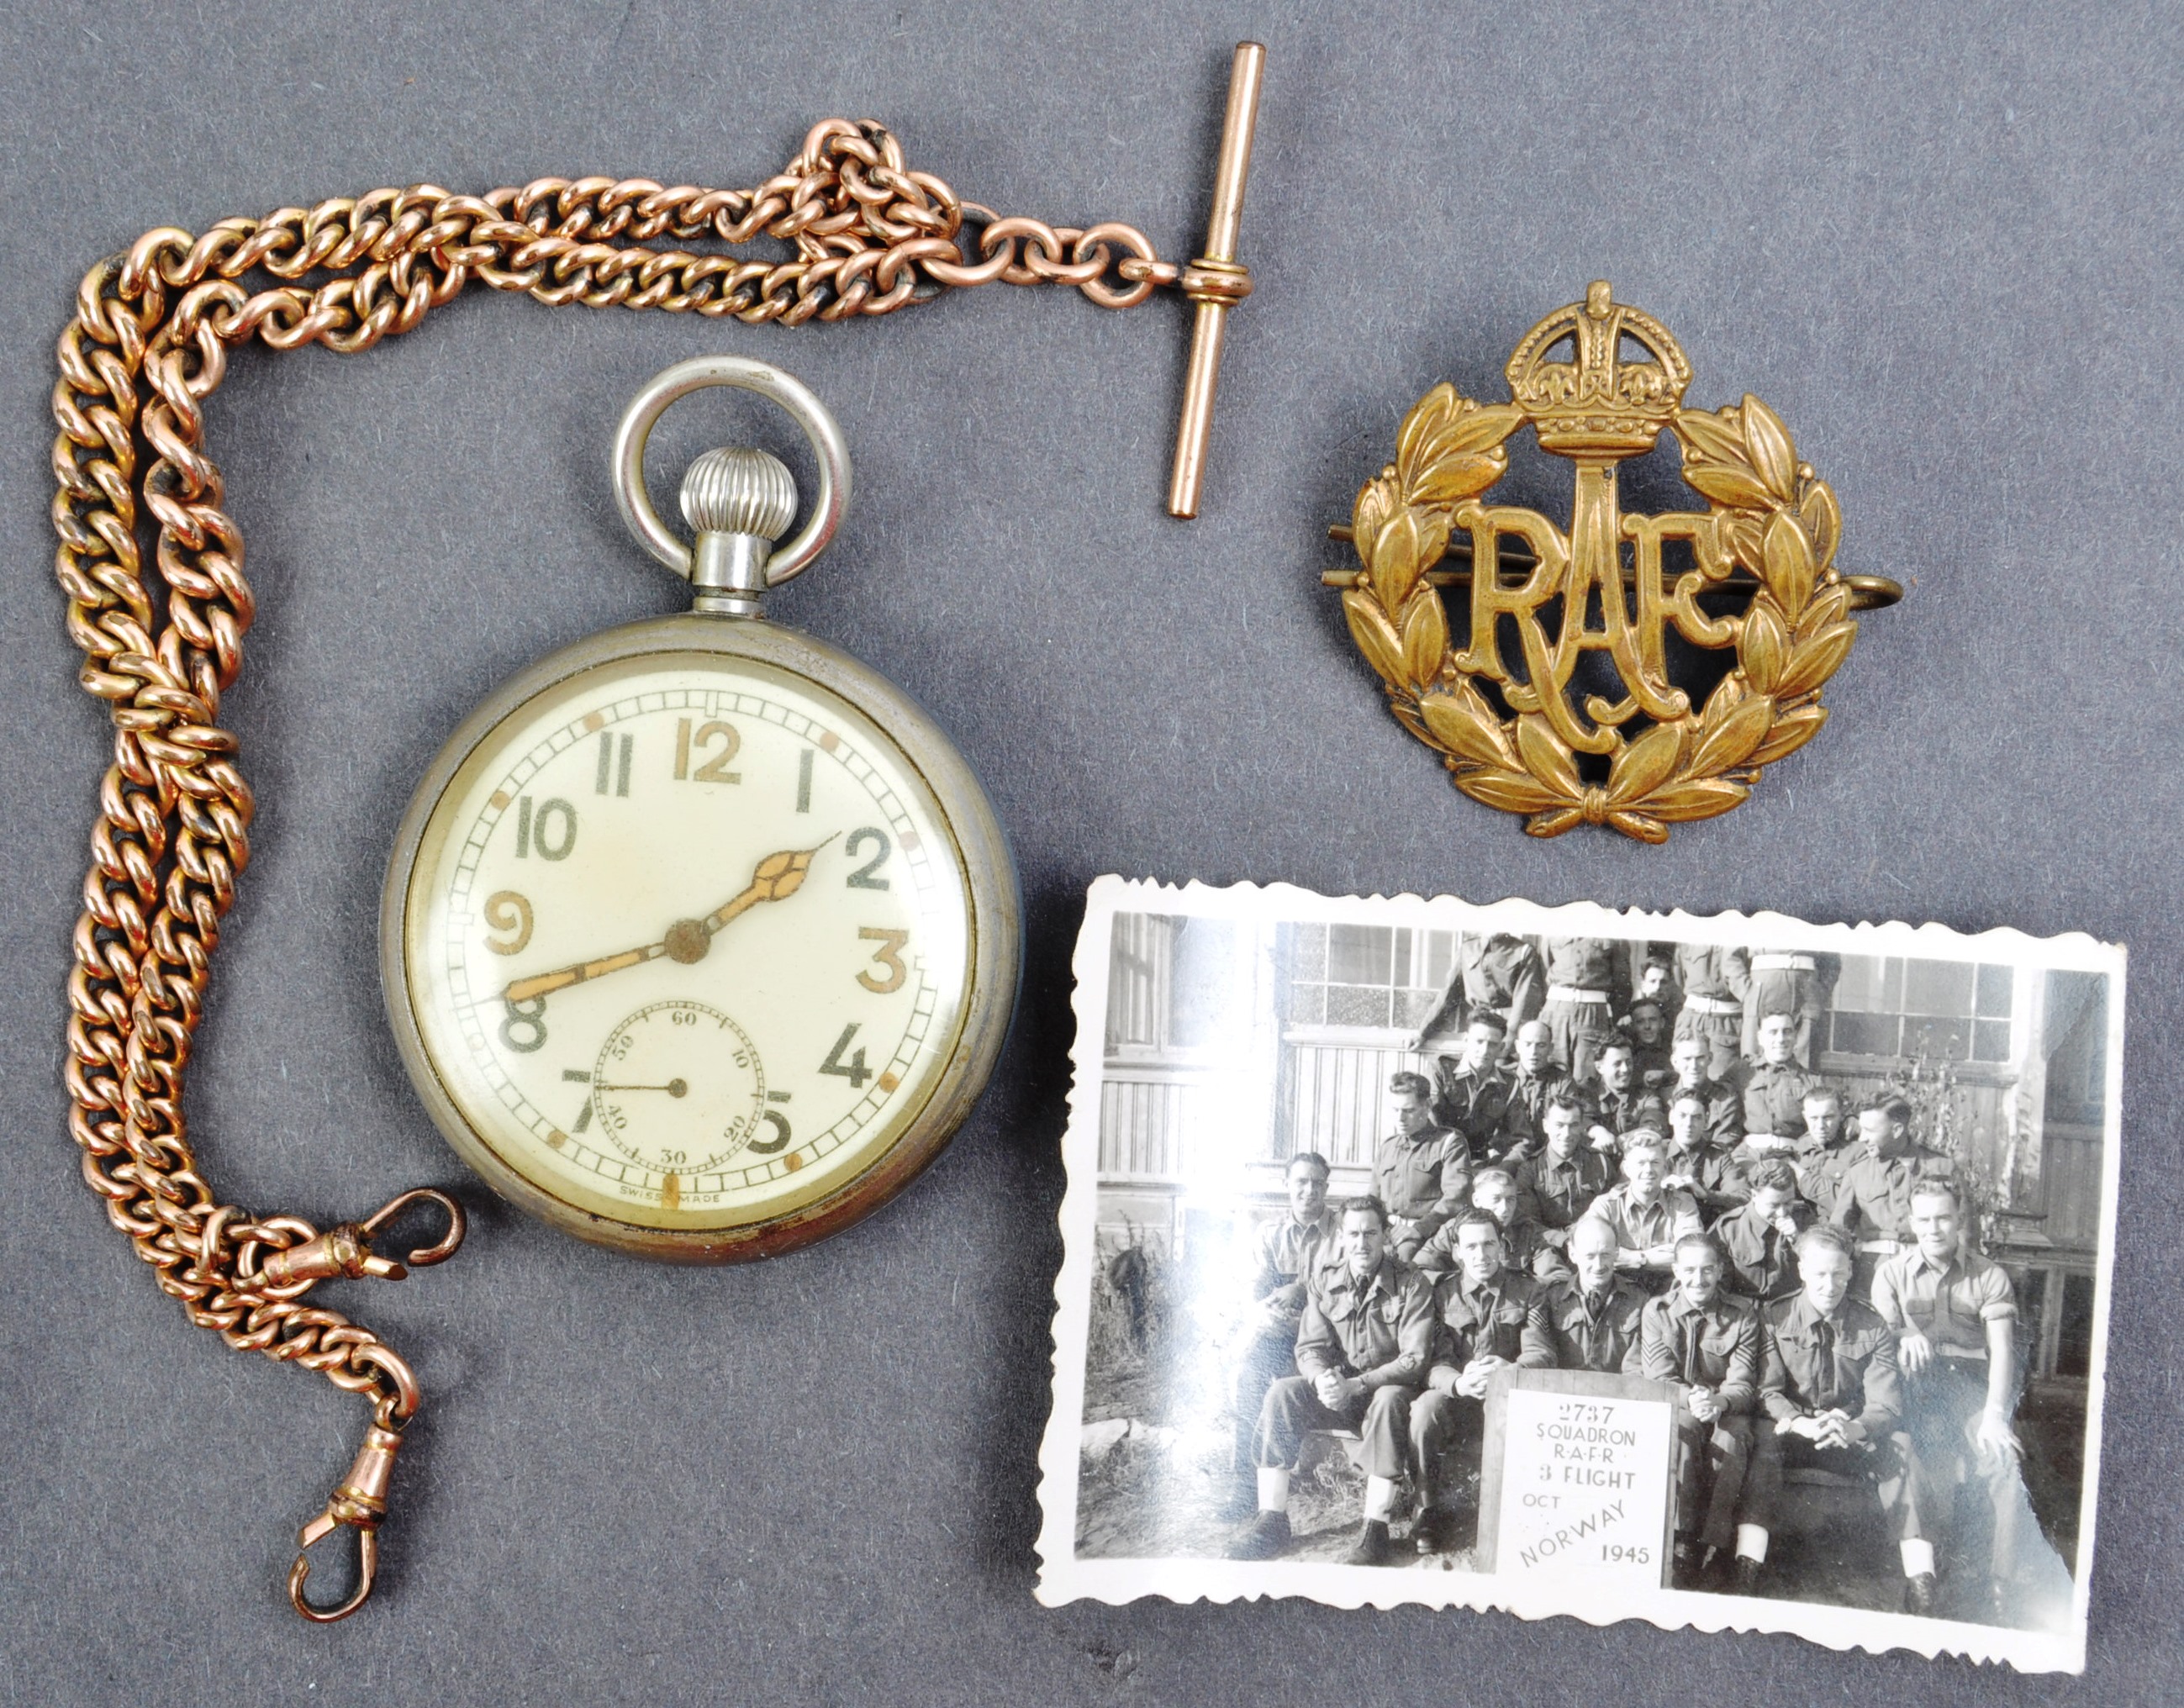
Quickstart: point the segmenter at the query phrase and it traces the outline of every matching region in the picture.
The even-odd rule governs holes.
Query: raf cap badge
[[[1744,801],[1763,768],[1807,743],[1826,720],[1819,690],[1847,656],[1858,629],[1851,613],[1897,603],[1903,588],[1883,577],[1844,575],[1834,562],[1841,523],[1835,493],[1797,455],[1785,424],[1755,396],[1712,412],[1682,406],[1691,370],[1665,327],[1597,283],[1526,335],[1506,367],[1512,401],[1490,407],[1438,385],[1405,418],[1395,461],[1362,489],[1348,530],[1362,569],[1333,572],[1356,643],[1382,679],[1396,719],[1441,754],[1458,790],[1487,804],[1524,815],[1529,833],[1551,837],[1581,824],[1602,824],[1646,843],[1665,842],[1670,823],[1717,816]],[[1536,511],[1480,501],[1508,468],[1507,440],[1529,424],[1542,449],[1575,463],[1575,489],[1567,533]],[[1675,435],[1685,482],[1708,501],[1705,511],[1626,515],[1618,507],[1618,465],[1652,450],[1664,428]],[[1468,586],[1468,635],[1456,643],[1440,588]],[[1670,630],[1697,653],[1688,687],[1670,682]]]

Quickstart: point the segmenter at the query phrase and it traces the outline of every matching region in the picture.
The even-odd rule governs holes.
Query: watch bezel
[[[926,711],[906,691],[845,652],[810,635],[765,620],[684,613],[632,623],[587,637],[508,677],[476,706],[442,746],[419,782],[398,829],[382,894],[379,931],[382,993],[402,1063],[433,1122],[459,1155],[499,1195],[541,1221],[590,1243],[655,1260],[699,1264],[757,1260],[785,1253],[830,1236],[883,1207],[931,1164],[968,1115],[997,1061],[1012,1016],[1021,964],[1021,894],[1006,837],[975,774]],[[915,1118],[866,1166],[822,1196],[771,1217],[730,1228],[667,1229],[622,1221],[561,1199],[510,1165],[464,1115],[434,1064],[411,993],[406,944],[416,869],[436,811],[467,760],[502,724],[533,698],[588,671],[650,654],[697,652],[752,660],[791,674],[845,701],[886,733],[930,793],[960,859],[968,899],[968,949],[962,1015],[946,1060]]]

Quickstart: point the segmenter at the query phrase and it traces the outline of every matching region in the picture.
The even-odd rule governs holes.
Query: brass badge
[[[1479,802],[1526,816],[1526,832],[1541,837],[1598,823],[1650,843],[1666,841],[1670,823],[1718,816],[1746,799],[1762,768],[1808,743],[1826,719],[1819,689],[1846,658],[1858,630],[1850,613],[1896,603],[1903,589],[1884,577],[1844,575],[1834,564],[1841,520],[1833,490],[1801,460],[1783,421],[1755,396],[1713,412],[1683,408],[1691,367],[1666,328],[1594,282],[1585,298],[1542,320],[1521,342],[1506,368],[1512,402],[1488,406],[1438,385],[1405,418],[1394,462],[1359,492],[1350,531],[1362,570],[1333,572],[1357,644],[1382,678],[1396,720],[1441,754],[1457,787]],[[1537,511],[1479,501],[1508,469],[1507,440],[1529,424],[1541,448],[1576,464],[1575,488],[1568,533]],[[1680,447],[1683,481],[1709,502],[1705,512],[1625,515],[1618,506],[1618,465],[1652,450],[1664,427]],[[1695,648],[1734,650],[1734,662],[1699,706],[1668,677],[1669,628]],[[1470,586],[1468,637],[1455,645],[1440,587]],[[1436,568],[1446,557],[1469,559],[1470,570]]]

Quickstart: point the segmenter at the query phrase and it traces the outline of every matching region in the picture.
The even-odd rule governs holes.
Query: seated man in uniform
[[[1665,1110],[1660,1095],[1644,1088],[1636,1074],[1634,1052],[1629,1043],[1618,1038],[1602,1044],[1596,1055],[1594,1081],[1585,1088],[1592,1104],[1587,1134],[1593,1148],[1613,1158],[1618,1156],[1621,1134],[1641,1126],[1658,1128],[1665,1123]]]
[[[1462,1135],[1474,1161],[1483,1161],[1500,1138],[1511,1089],[1510,1081],[1497,1066],[1507,1038],[1501,1015],[1488,1009],[1475,1012],[1464,1029],[1458,1056],[1436,1055],[1432,1115],[1435,1123]]]
[[[1958,1173],[1953,1157],[1917,1143],[1910,1135],[1911,1104],[1899,1094],[1881,1093],[1858,1111],[1859,1155],[1843,1171],[1827,1219],[1852,1235],[1858,1257],[1852,1295],[1869,1299],[1879,1266],[1912,1245],[1911,1195],[1914,1188],[1931,1181],[1953,1182]]]
[[[1553,1060],[1552,1037],[1543,1022],[1535,1020],[1518,1027],[1514,1040],[1516,1070],[1510,1082],[1501,1134],[1484,1160],[1513,1166],[1539,1153],[1544,1139],[1546,1102],[1562,1092],[1584,1101],[1574,1079]]]
[[[1566,1246],[1569,1230],[1613,1183],[1613,1167],[1602,1155],[1585,1147],[1580,1130],[1581,1106],[1574,1093],[1564,1088],[1550,1096],[1543,1114],[1546,1148],[1514,1169],[1518,1216],[1537,1225],[1541,1243],[1558,1250]]]
[[[1705,1071],[1708,1046],[1703,1037],[1677,1038],[1671,1048],[1670,1059],[1674,1078],[1661,1092],[1664,1103],[1687,1096],[1698,1099],[1703,1107],[1705,1124],[1711,1143],[1719,1149],[1734,1151],[1744,1138],[1743,1105],[1741,1093],[1726,1082],[1708,1077]]]
[[[1769,1336],[1760,1400],[1768,1421],[1760,1429],[1740,1544],[1752,1539],[1751,1556],[1763,1564],[1786,1469],[1815,1468],[1865,1480],[1872,1485],[1900,1549],[1906,1579],[1905,1611],[1929,1616],[1935,1611],[1935,1555],[1924,1533],[1911,1472],[1913,1448],[1902,1424],[1903,1397],[1893,1334],[1873,1309],[1849,1297],[1855,1254],[1839,1229],[1822,1226],[1800,1234],[1797,1255],[1802,1288],[1765,1308]],[[1741,1593],[1758,1587],[1755,1570]]]
[[[1574,1273],[1543,1281],[1535,1289],[1526,1317],[1518,1362],[1521,1367],[1592,1371],[1608,1373],[1640,1374],[1641,1360],[1641,1320],[1647,1297],[1617,1272],[1615,1234],[1606,1223],[1588,1216],[1571,1232],[1568,1253]]]
[[[1514,1364],[1521,1353],[1524,1326],[1534,1290],[1534,1282],[1506,1263],[1502,1226],[1490,1213],[1475,1208],[1455,1218],[1437,1238],[1451,1236],[1459,1268],[1438,1288],[1441,1344],[1428,1377],[1427,1390],[1412,1401],[1411,1434],[1422,1512],[1416,1533],[1416,1547],[1422,1555],[1446,1551],[1457,1544],[1456,1489],[1443,1454],[1455,1448],[1475,1467],[1483,1437],[1484,1402],[1488,1380],[1496,1370]]]
[[[2014,1338],[2016,1308],[2012,1282],[2002,1267],[1963,1245],[1958,1189],[1947,1181],[1926,1178],[1908,1188],[1911,1247],[1880,1264],[1872,1291],[1875,1310],[1894,1333],[1906,1384],[1905,1418],[1914,1449],[1913,1471],[1921,1518],[1947,1534],[1955,1485],[1964,1481],[1985,1498],[1974,1530],[1956,1538],[1961,1617],[2014,1622],[2018,1576],[2027,1563],[2020,1550],[2039,1536],[2020,1472],[2020,1445],[2012,1424],[2017,1398]]]
[[[1751,1195],[1747,1202],[1719,1219],[1711,1232],[1724,1258],[1723,1288],[1732,1294],[1763,1304],[1794,1295],[1801,1289],[1797,1255],[1797,1241],[1814,1220],[1811,1207],[1798,1196],[1796,1177],[1788,1162],[1771,1157],[1756,1164],[1745,1181]]]
[[[1818,1082],[1793,1057],[1796,1043],[1795,1017],[1786,1013],[1770,1013],[1758,1021],[1757,1029],[1758,1057],[1744,1091],[1746,1144],[1758,1153],[1789,1154],[1794,1151],[1806,1132],[1802,1110],[1803,1097]]]
[[[1641,1129],[1625,1136],[1622,1166],[1624,1184],[1598,1196],[1586,1212],[1587,1218],[1601,1221],[1614,1232],[1618,1244],[1617,1267],[1649,1296],[1667,1291],[1672,1284],[1675,1247],[1685,1236],[1702,1232],[1697,1203],[1686,1192],[1664,1190],[1663,1183],[1666,1170],[1665,1144],[1658,1133]]]
[[[1292,1157],[1287,1171],[1287,1212],[1256,1227],[1251,1243],[1250,1308],[1241,1326],[1240,1350],[1231,1385],[1235,1431],[1232,1463],[1239,1481],[1225,1516],[1244,1516],[1256,1510],[1252,1441],[1267,1390],[1275,1381],[1294,1373],[1295,1343],[1306,1299],[1307,1271],[1334,1252],[1336,1218],[1327,1205],[1329,1165],[1320,1154],[1306,1151]]]
[[[1736,1551],[1736,1588],[1746,1594],[1758,1571],[1751,1543],[1739,1537],[1736,1522],[1753,1447],[1752,1420],[1762,1366],[1763,1333],[1755,1307],[1720,1291],[1721,1257],[1708,1236],[1694,1232],[1676,1240],[1674,1255],[1674,1290],[1646,1304],[1641,1324],[1641,1368],[1647,1379],[1680,1384],[1677,1413],[1677,1539],[1674,1550],[1679,1588],[1711,1588],[1734,1545]]]
[[[1352,1198],[1344,1205],[1337,1260],[1310,1271],[1296,1349],[1297,1374],[1273,1383],[1263,1403],[1255,1441],[1259,1514],[1228,1549],[1231,1559],[1266,1560],[1279,1555],[1291,1539],[1287,1512],[1290,1476],[1308,1433],[1354,1428],[1362,1438],[1366,1483],[1363,1529],[1346,1563],[1382,1566],[1393,1555],[1388,1529],[1399,1483],[1410,1462],[1409,1414],[1412,1399],[1425,1377],[1437,1332],[1432,1284],[1389,1250],[1389,1213],[1377,1198]]]
[[[1468,1204],[1471,1159],[1468,1145],[1459,1135],[1434,1123],[1429,1110],[1433,1088],[1423,1075],[1407,1071],[1392,1074],[1388,1085],[1395,1100],[1396,1131],[1380,1141],[1375,1154],[1374,1192],[1388,1211],[1394,1253],[1407,1262],[1446,1219]]]
[[[1805,1128],[1793,1159],[1802,1195],[1812,1205],[1819,1219],[1828,1219],[1845,1176],[1861,1156],[1861,1145],[1845,1131],[1841,1096],[1833,1087],[1817,1082],[1805,1094],[1802,1109]]]
[[[1709,1224],[1742,1205],[1750,1192],[1745,1173],[1733,1150],[1713,1143],[1707,1124],[1705,1106],[1696,1093],[1677,1091],[1668,1110],[1669,1132],[1663,1187],[1688,1193],[1699,1205],[1702,1221]]]

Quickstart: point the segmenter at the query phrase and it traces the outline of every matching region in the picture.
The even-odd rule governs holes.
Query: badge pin
[[[1763,769],[1811,741],[1828,716],[1819,694],[1856,638],[1854,612],[1897,604],[1903,589],[1886,577],[1846,574],[1835,563],[1841,520],[1834,491],[1799,456],[1782,420],[1755,396],[1711,412],[1683,406],[1691,365],[1667,328],[1598,283],[1528,332],[1506,367],[1512,401],[1486,406],[1440,384],[1408,413],[1394,460],[1362,489],[1348,530],[1362,567],[1322,576],[1340,588],[1352,637],[1381,678],[1397,721],[1440,754],[1457,789],[1482,803],[1525,816],[1527,832],[1542,837],[1597,823],[1647,843],[1664,843],[1673,823],[1715,817],[1745,801]],[[1507,442],[1529,425],[1541,448],[1576,465],[1568,531],[1537,511],[1482,501],[1509,468]],[[1618,505],[1618,466],[1653,449],[1665,430],[1680,448],[1683,481],[1708,503],[1702,511],[1626,515]],[[1468,588],[1467,637],[1453,639],[1443,587]],[[1672,630],[1697,656],[1668,644]]]

